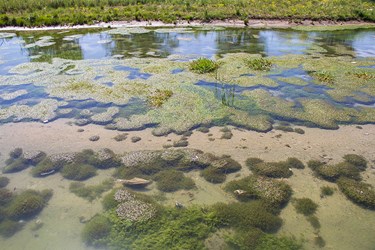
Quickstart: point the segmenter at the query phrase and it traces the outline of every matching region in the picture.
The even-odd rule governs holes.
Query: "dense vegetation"
[[[256,0],[251,1],[233,0],[220,1],[216,0],[171,1],[159,0],[142,0],[138,1],[132,0],[52,0],[48,1],[40,0],[14,0],[10,1],[0,0],[0,25],[34,26],[66,24],[87,24],[99,21],[135,20],[139,21],[156,20],[171,23],[181,20],[200,20],[205,21],[231,19],[243,19],[246,25],[248,19],[255,18],[269,18],[297,20],[305,19],[320,20],[358,20],[375,21],[375,5],[373,1],[355,0],[334,0],[322,1],[310,0],[304,1],[296,0],[280,1],[266,0],[262,1]]]

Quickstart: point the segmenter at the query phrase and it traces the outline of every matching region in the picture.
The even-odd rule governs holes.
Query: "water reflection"
[[[34,37],[28,33],[20,32],[17,37],[0,39],[0,59],[4,61],[0,68],[0,73],[5,75],[9,68],[23,62],[32,61],[49,61],[54,57],[77,60],[86,59],[99,59],[114,56],[119,57],[166,57],[173,54],[211,57],[225,53],[245,52],[250,53],[258,53],[268,56],[277,56],[287,54],[304,54],[312,45],[317,45],[326,49],[328,54],[339,54],[363,57],[374,56],[375,46],[374,40],[375,30],[366,30],[323,32],[301,32],[289,30],[254,30],[248,29],[196,30],[187,33],[165,32],[161,33],[152,31],[144,34],[111,35],[103,31],[82,30],[78,31],[54,32],[47,32],[52,37],[49,43],[40,44],[40,38],[45,37],[47,33],[38,33]]]

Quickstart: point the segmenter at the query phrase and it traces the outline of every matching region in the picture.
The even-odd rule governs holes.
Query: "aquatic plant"
[[[206,168],[201,171],[201,175],[205,180],[210,182],[213,183],[220,183],[224,182],[226,178],[226,174],[232,173],[238,171],[242,168],[240,164],[231,158],[225,156],[218,159],[213,160],[211,164]]]
[[[257,199],[261,199],[272,205],[276,209],[280,208],[288,202],[292,193],[292,189],[288,184],[283,181],[276,180],[260,176],[251,175],[240,179],[231,181],[225,186],[225,190],[230,192],[235,195],[238,200],[243,201],[247,201]]]
[[[112,226],[110,222],[105,216],[101,215],[95,215],[90,221],[86,223],[82,232],[82,236],[83,240],[86,244],[91,245],[97,247],[104,246],[106,237],[108,237],[111,231]]]
[[[204,126],[200,126],[201,127],[197,128],[197,131],[204,133],[209,133],[209,128]]]
[[[131,137],[131,142],[134,143],[135,143],[141,140],[141,137],[136,136],[132,136],[134,137]]]
[[[113,209],[117,207],[119,203],[115,198],[115,194],[117,190],[112,190],[112,191],[104,196],[101,202],[104,210],[108,210]]]
[[[240,203],[228,203],[230,204],[218,203],[212,206],[216,214],[216,215],[223,225],[226,225],[241,230],[245,230],[251,227],[258,228],[265,232],[273,232],[277,231],[280,227],[282,223],[281,219],[275,215],[271,213],[264,207],[262,202],[256,201],[250,201],[252,202]]]
[[[8,238],[12,236],[20,230],[22,229],[23,225],[20,223],[16,221],[6,219],[0,223],[0,235],[2,235],[4,237]]]
[[[280,130],[286,132],[294,132],[294,129],[292,127],[288,126],[281,125],[278,125],[273,127],[275,130]]]
[[[150,106],[155,107],[159,107],[163,105],[171,96],[172,98],[173,92],[170,90],[164,90],[156,89],[152,94],[147,96],[147,100]]]
[[[90,178],[96,175],[96,168],[92,166],[87,164],[72,163],[64,166],[60,171],[63,177],[67,179],[74,180],[85,180]]]
[[[123,140],[127,139],[128,133],[124,133],[116,135],[113,139],[119,142],[119,141],[123,141]]]
[[[362,156],[355,154],[347,154],[343,156],[344,160],[349,163],[353,165],[359,169],[360,171],[364,171],[367,167],[367,160]]]
[[[102,193],[109,190],[113,187],[113,180],[109,179],[108,180],[104,180],[101,184],[95,185],[86,186],[84,183],[78,182],[72,182],[69,187],[70,192],[71,192],[80,197],[89,200],[87,201],[92,201],[101,196]]]
[[[314,237],[314,245],[315,245],[320,248],[324,248],[326,244],[326,243],[322,236],[320,235],[318,235]]]
[[[16,196],[12,200],[7,208],[7,213],[10,218],[17,220],[24,219],[28,219],[33,216],[37,214],[43,209],[46,204],[46,202],[40,193],[33,190],[27,190]]]
[[[309,160],[307,164],[307,165],[310,169],[314,171],[320,167],[324,165],[325,165],[325,163],[321,161],[317,160]]]
[[[311,215],[306,218],[307,220],[315,230],[316,230],[320,229],[321,225],[318,218],[314,215]]]
[[[245,163],[250,169],[253,166],[258,164],[264,162],[262,159],[253,157],[254,158],[250,158],[246,159]]]
[[[304,169],[305,167],[303,163],[298,159],[294,157],[289,157],[285,162],[286,166],[287,164],[289,168]]]
[[[0,188],[2,188],[6,187],[9,183],[9,178],[4,176],[0,176]]]
[[[334,189],[332,187],[328,186],[323,186],[320,188],[321,192],[321,197],[329,196],[333,195],[334,191]]]
[[[316,168],[315,171],[316,174],[324,179],[329,181],[334,182],[341,176],[343,176],[357,180],[360,180],[361,178],[359,169],[350,163],[345,161],[334,165],[328,165],[324,164]]]
[[[220,170],[210,166],[211,167],[205,168],[205,169],[201,171],[201,176],[207,181],[213,183],[221,183],[225,181],[226,177],[226,175]]]
[[[259,58],[252,58],[245,60],[246,65],[250,68],[257,71],[268,71],[271,69],[272,65],[272,64],[271,60],[261,57]]]
[[[23,149],[21,148],[17,148],[13,149],[13,150],[9,152],[9,157],[14,158],[12,159],[17,159],[22,156],[23,152]]]
[[[371,185],[344,177],[340,177],[337,182],[337,184],[342,193],[350,200],[366,208],[373,209],[375,209],[375,191],[373,187]]]
[[[318,207],[318,205],[310,199],[308,198],[295,198],[292,202],[298,214],[299,213],[300,213],[306,216],[307,216],[311,215],[315,213]]]
[[[332,74],[326,71],[321,71],[319,72],[314,72],[313,71],[312,76],[315,78],[320,82],[329,84],[333,84],[334,82],[334,78]]]
[[[53,174],[57,172],[63,165],[56,162],[54,162],[49,158],[47,158],[45,159],[32,168],[31,172],[32,176],[37,177],[45,177],[51,174]]]
[[[9,164],[5,166],[2,170],[3,173],[13,173],[21,171],[29,167],[29,166],[24,158],[21,157],[16,159],[11,158],[10,162],[9,160],[7,161]]]
[[[13,195],[11,191],[7,189],[4,188],[0,188],[0,205],[5,205],[10,202],[13,197]]]
[[[219,68],[219,64],[218,63],[206,58],[198,58],[198,59],[191,62],[190,62],[189,66],[190,70],[200,74],[209,73],[215,71]]]
[[[185,140],[179,139],[181,140],[175,141],[173,143],[173,147],[187,147],[189,143],[187,140]]]
[[[265,236],[260,239],[260,243],[258,245],[256,249],[260,249],[269,250],[273,249],[284,250],[298,250],[303,249],[303,247],[302,242],[297,240],[293,237],[283,236],[278,236],[280,237],[270,234],[266,234]]]
[[[121,164],[121,159],[111,150],[107,148],[104,148],[99,150],[95,153],[94,158],[92,158],[90,163],[97,168],[102,169],[115,168],[120,166]]]
[[[294,128],[294,132],[300,134],[305,134],[305,131],[303,129],[299,128]]]
[[[159,172],[154,178],[155,181],[157,181],[157,187],[160,191],[167,192],[173,192],[182,189],[191,189],[195,187],[195,185],[194,181],[190,178],[184,176],[183,172],[174,170],[166,170]]]

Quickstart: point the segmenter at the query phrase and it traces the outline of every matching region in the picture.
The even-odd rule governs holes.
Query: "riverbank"
[[[196,21],[188,22],[190,21],[180,21],[173,24],[160,21],[125,21],[99,22],[94,24],[72,25],[61,25],[37,27],[20,27],[14,26],[0,27],[0,31],[34,31],[57,30],[95,29],[106,28],[137,27],[234,27],[239,28],[243,27],[254,28],[277,28],[281,29],[286,28],[290,28],[300,30],[322,30],[320,31],[329,30],[333,30],[367,28],[375,28],[375,23],[371,22],[357,21],[327,21],[325,20],[321,21],[307,20],[297,21],[274,19],[251,19],[245,24],[243,20],[228,20],[224,21],[220,20],[216,20],[208,22]]]

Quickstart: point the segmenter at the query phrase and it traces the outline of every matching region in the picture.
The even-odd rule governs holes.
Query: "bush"
[[[195,187],[194,181],[190,178],[184,176],[183,172],[178,171],[174,170],[166,170],[157,174],[154,179],[157,181],[157,187],[160,191],[167,192],[173,192],[182,189],[191,189]]]
[[[9,183],[9,178],[5,177],[6,176],[1,176],[0,179],[0,188],[6,187]]]
[[[345,161],[353,165],[361,171],[364,171],[367,167],[367,160],[362,156],[354,154],[347,154],[343,157]]]
[[[90,165],[86,164],[81,164],[73,163],[71,164],[66,165],[61,169],[61,173],[64,178],[72,180],[85,180],[92,177],[96,175],[96,168]]]
[[[254,70],[261,71],[268,71],[270,70],[272,66],[272,62],[268,59],[262,57],[260,58],[247,59],[245,62],[248,67]]]
[[[293,204],[298,214],[299,213],[300,213],[306,216],[307,216],[311,215],[315,213],[317,208],[318,208],[318,205],[310,199],[308,198],[302,198],[298,199],[294,199],[293,201]]]
[[[353,180],[345,177],[341,177],[337,182],[338,187],[347,198],[355,203],[356,203],[366,208],[373,209],[375,209],[375,192],[374,188],[370,185],[365,183]]]
[[[212,72],[218,69],[219,66],[220,65],[212,60],[205,58],[200,58],[191,62],[190,63],[190,70],[195,72],[201,74]]]
[[[106,237],[110,234],[112,225],[111,224],[109,220],[105,217],[101,215],[96,215],[86,224],[82,232],[82,237],[85,243],[93,246],[98,247],[106,245],[105,242]]]

